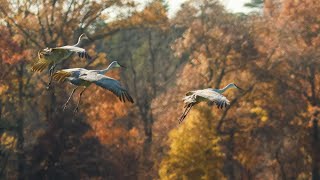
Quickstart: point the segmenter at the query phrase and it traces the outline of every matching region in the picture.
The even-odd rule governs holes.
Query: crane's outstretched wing
[[[91,58],[88,53],[87,53],[85,49],[79,47],[71,46],[63,46],[61,47],[51,48],[52,50],[50,51],[61,51],[65,50],[77,53],[79,57],[84,58],[88,59],[86,60],[91,60]]]
[[[95,73],[89,73],[87,74],[82,74],[79,78],[84,80],[87,81],[94,83],[99,86],[104,88],[110,91],[116,95],[120,100],[121,101],[125,102],[127,100],[132,103],[134,103],[134,102],[132,98],[129,94],[126,89],[123,88],[120,84],[120,82],[112,78],[108,77],[107,76]]]
[[[216,92],[211,89],[202,89],[204,90],[200,90],[194,91],[194,95],[202,97],[207,99],[212,102],[213,102],[218,106],[216,107],[223,109],[221,108],[225,107],[230,104],[229,100],[224,96]]]

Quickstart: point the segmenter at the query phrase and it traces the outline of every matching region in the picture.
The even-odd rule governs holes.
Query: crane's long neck
[[[84,35],[82,35],[78,38],[78,42],[73,46],[77,47],[80,47],[82,43],[82,36]]]
[[[111,64],[106,68],[104,69],[99,71],[100,74],[104,74],[113,68],[113,65]]]
[[[221,94],[223,93],[228,89],[232,87],[232,84],[228,84],[228,85],[221,89],[217,89],[216,91]]]
[[[78,40],[78,42],[73,46],[77,47],[80,47],[81,41],[82,40]]]

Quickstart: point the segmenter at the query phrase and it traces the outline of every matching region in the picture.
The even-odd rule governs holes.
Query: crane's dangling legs
[[[63,106],[63,110],[64,112],[68,104],[74,93],[78,87],[78,86],[72,90],[72,92],[69,97],[65,104]]]
[[[185,118],[191,109],[193,107],[194,103],[191,103],[187,105],[184,112],[183,113],[179,119],[179,124],[182,123],[182,122]]]
[[[49,71],[49,75],[50,77],[49,82],[47,86],[48,91],[50,88],[50,84],[51,86],[52,79],[54,72],[54,70],[56,66],[55,62],[50,68]]]
[[[83,93],[86,89],[88,87],[86,87],[80,92],[79,97],[79,99],[75,109],[74,108],[74,113],[77,113],[79,109],[79,106],[81,101],[81,97]]]

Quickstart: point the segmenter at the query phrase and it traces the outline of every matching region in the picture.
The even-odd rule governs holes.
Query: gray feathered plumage
[[[110,91],[116,95],[120,100],[121,101],[125,102],[127,100],[132,103],[134,103],[133,99],[132,98],[129,94],[126,89],[123,88],[120,84],[120,82],[114,79],[101,74],[98,74],[94,72],[89,72],[91,73],[80,75],[79,78],[85,81],[91,82],[101,87]]]
[[[54,79],[59,82],[63,81],[67,79],[70,83],[76,86],[82,86],[86,88],[92,84],[93,83],[101,87],[110,91],[114,94],[123,102],[130,101],[128,102],[134,103],[133,99],[125,88],[121,86],[120,82],[103,74],[107,72],[113,68],[121,67],[121,66],[117,61],[113,61],[106,69],[100,70],[89,70],[82,68],[78,68],[64,69],[57,72],[53,75]]]
[[[187,95],[183,98],[185,105],[185,109],[183,113],[179,119],[179,123],[181,123],[186,117],[189,112],[193,106],[201,102],[206,102],[209,104],[216,104],[217,107],[221,109],[230,105],[230,101],[224,96],[221,94],[224,92],[228,89],[231,88],[236,88],[242,90],[242,89],[237,86],[233,83],[231,83],[222,89],[214,89],[210,88],[199,90],[191,91],[186,94]]]

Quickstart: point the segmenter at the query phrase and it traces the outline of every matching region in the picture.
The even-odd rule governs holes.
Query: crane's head
[[[84,40],[90,41],[94,41],[93,40],[89,38],[86,34],[84,34],[84,33],[80,35],[78,39],[78,41],[74,46],[78,47],[82,47],[84,44]]]
[[[92,41],[92,39],[91,39],[84,33],[79,36],[79,41],[86,40]]]
[[[233,83],[231,83],[227,86],[230,86],[230,88],[235,88],[240,90],[243,91],[243,89],[239,87],[235,84]]]
[[[121,65],[116,61],[114,61],[109,65],[111,69],[112,68],[125,68],[125,66]]]

